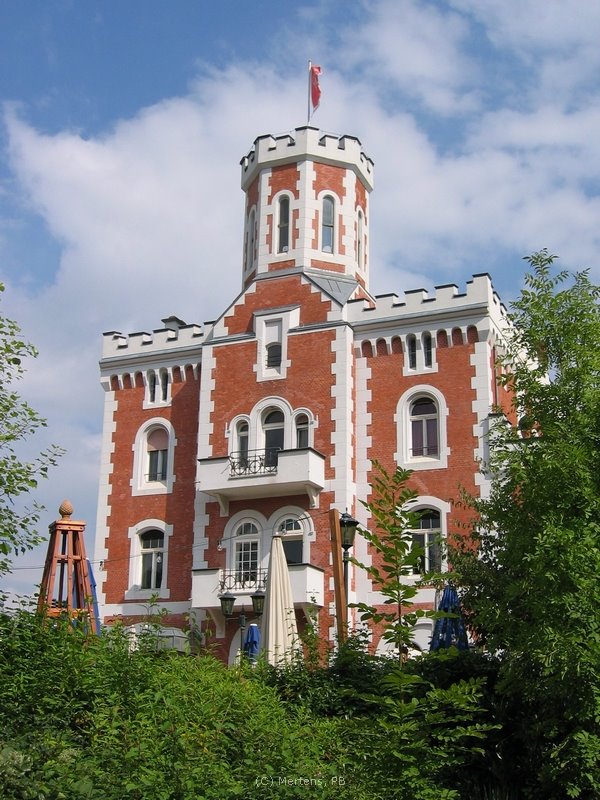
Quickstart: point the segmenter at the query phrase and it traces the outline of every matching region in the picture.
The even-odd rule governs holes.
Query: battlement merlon
[[[155,356],[160,353],[173,353],[180,351],[199,349],[203,343],[204,334],[202,326],[194,324],[183,325],[177,327],[173,326],[153,330],[152,333],[144,332],[136,332],[125,335],[117,331],[111,331],[103,333],[103,342],[101,363],[108,359],[131,358],[138,356],[146,357],[150,355]]]
[[[246,191],[260,170],[287,163],[295,163],[306,160],[312,160],[322,163],[334,165],[344,165],[355,172],[370,192],[373,188],[373,172],[374,162],[364,152],[360,141],[355,137],[347,135],[336,135],[322,132],[318,129],[310,126],[305,126],[295,129],[294,134],[266,135],[257,137],[251,150],[240,162],[242,170],[241,181],[242,190]]]
[[[431,296],[426,289],[406,290],[402,300],[397,294],[388,294],[375,297],[375,305],[366,300],[360,299],[349,301],[347,305],[347,320],[352,324],[359,324],[367,322],[376,322],[391,318],[408,318],[426,315],[450,314],[477,308],[486,308],[489,315],[497,324],[506,319],[507,311],[493,287],[490,276],[486,273],[474,275],[467,283],[465,292],[461,293],[456,285],[452,284],[435,287],[435,295]]]

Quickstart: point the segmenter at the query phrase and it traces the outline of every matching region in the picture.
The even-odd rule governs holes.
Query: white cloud
[[[170,98],[116,123],[113,129],[86,139],[74,130],[44,135],[13,111],[7,116],[11,168],[24,196],[61,244],[60,259],[41,288],[13,282],[3,301],[4,311],[17,318],[41,352],[23,387],[29,399],[50,421],[50,428],[38,441],[63,443],[70,452],[40,493],[52,520],[60,500],[67,495],[93,532],[102,395],[97,372],[102,330],[132,331],[159,327],[161,318],[173,313],[192,323],[215,318],[240,291],[243,196],[239,187],[239,162],[257,135],[291,130],[305,122],[306,85],[303,73],[292,81],[265,57],[264,63],[233,64],[221,70],[204,66],[185,97]],[[497,281],[516,292],[521,266],[519,256],[546,245],[571,266],[591,266],[598,276],[600,153],[600,102],[597,85],[586,106],[571,112],[564,103],[540,102],[523,111],[507,92],[506,104],[463,121],[464,111],[478,106],[474,92],[494,65],[486,62],[472,49],[475,18],[497,45],[525,52],[531,36],[539,48],[544,36],[558,38],[559,17],[536,34],[521,28],[538,4],[527,3],[518,25],[508,14],[514,4],[456,1],[450,5],[383,1],[370,5],[365,23],[330,35],[321,106],[312,122],[326,130],[357,134],[376,165],[371,220],[371,281],[375,292],[402,292],[404,288],[454,281],[462,285],[471,273],[505,261]],[[522,93],[536,92],[556,63],[550,52],[532,66]],[[390,88],[418,98],[417,106],[389,103]],[[565,23],[569,41],[584,37],[581,24]],[[15,212],[3,235],[8,238],[18,221],[20,197],[15,197]],[[574,66],[579,86],[587,81],[583,59]],[[448,138],[437,130],[452,125]],[[431,112],[424,122],[421,103]]]

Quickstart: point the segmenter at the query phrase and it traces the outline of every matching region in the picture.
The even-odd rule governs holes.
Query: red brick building
[[[246,196],[241,292],[215,322],[192,326],[172,316],[151,333],[105,333],[101,370],[105,401],[102,466],[95,557],[103,562],[97,583],[103,619],[140,620],[151,595],[169,612],[168,624],[180,629],[190,614],[229,659],[239,646],[239,627],[221,616],[219,596],[226,589],[237,595],[236,610],[251,609],[250,594],[264,582],[272,533],[282,531],[300,627],[309,613],[317,613],[322,636],[334,640],[334,628],[329,509],[347,510],[365,526],[371,523],[359,501],[368,497],[371,465],[375,458],[392,471],[397,464],[414,470],[412,484],[420,494],[416,507],[427,511],[416,534],[426,546],[426,568],[444,566],[440,543],[460,522],[450,504],[462,486],[475,493],[486,493],[487,483],[478,465],[485,460],[488,414],[503,401],[493,363],[505,322],[504,310],[487,275],[475,275],[462,294],[455,285],[439,286],[431,296],[421,289],[374,297],[369,293],[369,196],[373,186],[373,164],[355,137],[324,135],[308,126],[286,136],[260,136],[242,163],[242,187]],[[349,600],[378,601],[363,572],[351,570]],[[358,536],[354,552],[363,563],[370,558],[365,541]],[[435,592],[422,588],[418,602],[431,606]],[[430,624],[425,620],[416,640],[426,646]]]

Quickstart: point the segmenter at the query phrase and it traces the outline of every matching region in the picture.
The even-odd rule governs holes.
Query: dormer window
[[[321,248],[323,252],[330,253],[334,253],[334,210],[335,206],[333,197],[328,195],[323,198],[322,205],[322,226]]]
[[[289,230],[290,202],[289,197],[285,196],[280,198],[279,202],[278,225],[278,253],[287,253],[289,249]]]

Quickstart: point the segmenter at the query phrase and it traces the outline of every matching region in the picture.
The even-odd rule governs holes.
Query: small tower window
[[[357,262],[359,269],[363,269],[363,260],[364,256],[363,251],[363,215],[361,210],[359,209],[358,213],[357,224]]]
[[[250,214],[248,222],[247,239],[246,264],[246,270],[250,270],[254,263],[255,237],[255,212],[253,208]]]
[[[157,382],[156,373],[152,370],[148,375],[148,397],[150,403],[156,403],[156,394]]]
[[[407,338],[407,345],[408,363],[409,369],[413,370],[416,369],[417,363],[417,356],[416,337],[414,334],[410,334]]]
[[[429,332],[425,332],[422,337],[423,349],[424,367],[432,367],[432,337]]]
[[[330,196],[324,196],[322,206],[322,248],[323,252],[330,253],[334,253],[334,199]]]
[[[160,374],[161,392],[161,399],[164,403],[168,400],[169,382],[169,375],[166,370],[162,370]]]
[[[287,253],[289,249],[289,222],[290,204],[289,197],[285,196],[280,198],[279,203],[278,228],[278,253]]]

